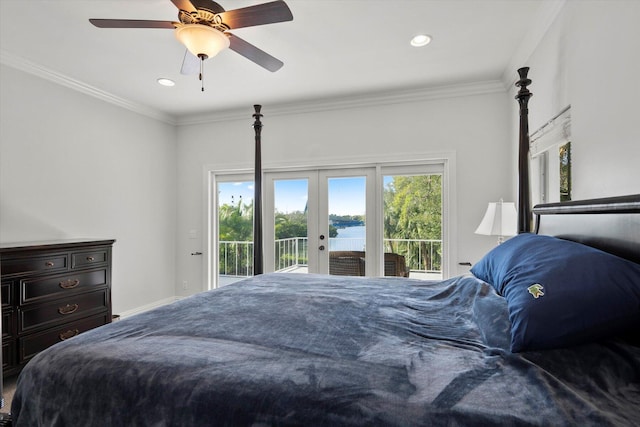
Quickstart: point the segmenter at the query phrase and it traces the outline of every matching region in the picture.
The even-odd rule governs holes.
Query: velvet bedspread
[[[172,304],[95,329],[58,344],[37,355],[20,374],[11,410],[16,426],[372,426],[469,426],[506,425],[573,426],[640,425],[640,348],[614,340],[564,349],[514,354],[509,351],[509,323],[505,301],[486,284],[469,275],[438,282],[407,279],[285,274],[263,274],[217,290],[200,293]]]

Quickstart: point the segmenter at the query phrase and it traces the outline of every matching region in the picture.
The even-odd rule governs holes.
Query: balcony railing
[[[417,271],[429,273],[441,273],[442,269],[442,240],[411,239],[384,239],[384,251],[400,254],[405,256],[405,262],[411,271]]]
[[[275,241],[275,270],[280,271],[297,266],[306,266],[308,263],[308,239],[305,237],[293,237],[295,238],[279,239]]]
[[[441,273],[442,240],[410,239],[384,239],[384,251],[404,255],[406,264],[411,271],[429,273]],[[226,276],[251,276],[253,272],[253,241],[219,241],[219,274]],[[275,240],[275,271],[280,271],[299,266],[307,266],[308,260],[308,241],[306,237],[295,237],[284,239]],[[329,250],[365,250],[365,239],[334,238],[329,240]]]
[[[244,276],[248,277],[253,275],[253,241],[219,241],[219,274],[227,276]]]

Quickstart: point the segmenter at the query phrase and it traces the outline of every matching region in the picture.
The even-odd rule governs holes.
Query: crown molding
[[[311,113],[341,109],[348,109],[426,101],[449,98],[505,92],[505,86],[501,80],[485,81],[428,87],[416,87],[320,99],[312,99],[287,103],[274,103],[269,105],[269,116],[276,116]],[[249,107],[174,116],[146,106],[132,102],[47,68],[0,49],[0,63],[33,75],[131,111],[175,126],[186,126],[245,119],[251,115]]]
[[[176,125],[175,117],[140,104],[135,103],[102,90],[32,62],[4,50],[0,50],[0,63],[7,66],[17,69],[79,92],[131,111],[172,125]]]
[[[532,22],[531,28],[527,32],[524,38],[518,46],[509,64],[502,74],[502,81],[505,88],[510,91],[518,79],[516,70],[525,66],[556,19],[566,4],[566,0],[554,0],[550,1],[542,2],[536,17]]]
[[[269,104],[269,116],[276,116],[298,114],[313,113],[332,110],[358,108],[435,100],[440,99],[496,93],[505,93],[505,88],[502,82],[498,80],[431,87],[422,87],[338,97],[302,101],[290,103]],[[177,117],[177,126],[183,126],[194,125],[245,119],[251,115],[251,108],[246,108],[211,112],[192,115],[182,115]]]

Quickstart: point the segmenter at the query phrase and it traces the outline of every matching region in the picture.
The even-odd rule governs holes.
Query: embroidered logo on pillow
[[[544,295],[543,289],[544,289],[542,285],[536,283],[532,285],[527,288],[528,292],[536,299]]]

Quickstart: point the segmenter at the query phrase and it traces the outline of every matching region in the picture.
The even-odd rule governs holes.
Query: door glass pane
[[[308,273],[308,212],[307,208],[308,194],[308,179],[283,179],[274,181],[274,258],[274,271],[281,272]]]
[[[384,227],[383,234],[385,269],[385,276],[407,276],[424,279],[442,279],[442,174],[426,174],[424,175],[383,175],[383,217]]]
[[[329,246],[329,274],[359,276],[365,275],[366,220],[366,177],[340,177],[336,178],[328,178]]]
[[[223,286],[253,275],[253,208],[254,188],[252,180],[242,182],[217,182],[218,204],[217,208],[218,216],[218,287]]]

